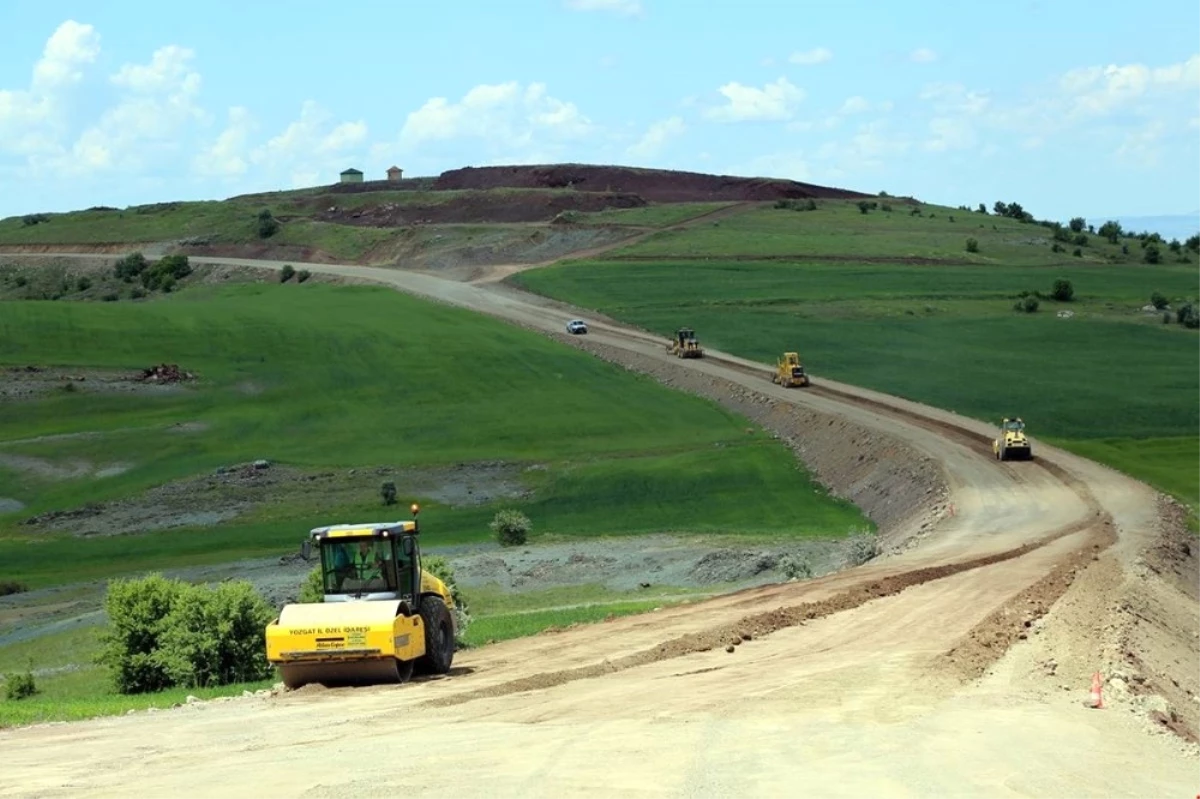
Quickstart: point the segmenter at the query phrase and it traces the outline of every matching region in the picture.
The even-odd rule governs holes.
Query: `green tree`
[[[979,245],[977,239],[972,237],[966,239],[966,251],[970,253],[979,253]]]
[[[1074,217],[1069,222],[1069,227],[1072,232],[1076,233],[1080,233],[1086,228],[1086,220],[1081,217]]]
[[[1066,279],[1058,279],[1054,281],[1051,293],[1051,297],[1055,300],[1061,302],[1068,302],[1073,300],[1074,290],[1071,281]]]
[[[1116,244],[1123,233],[1120,223],[1114,220],[1110,220],[1102,224],[1098,230],[1098,235],[1110,241],[1111,243]]]

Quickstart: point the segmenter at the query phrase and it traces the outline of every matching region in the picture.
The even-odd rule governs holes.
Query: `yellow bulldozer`
[[[796,352],[785,352],[777,361],[776,369],[772,377],[772,382],[785,387],[805,387],[810,385],[810,379]]]
[[[291,690],[313,682],[329,687],[407,682],[416,670],[443,675],[450,670],[455,652],[457,633],[453,597],[443,581],[421,568],[417,504],[412,505],[413,520],[326,526],[312,529],[302,545],[301,555],[307,562],[317,549],[323,593],[323,602],[288,604],[266,628],[266,658],[279,669],[284,685]]]
[[[701,358],[705,354],[696,337],[694,330],[690,328],[681,328],[676,331],[675,338],[670,341],[667,346],[667,351],[680,358]]]
[[[1029,460],[1033,459],[1031,444],[1025,433],[1025,424],[1021,418],[1014,417],[1002,419],[998,437],[993,440],[993,453],[998,460],[1004,461],[1016,459]]]

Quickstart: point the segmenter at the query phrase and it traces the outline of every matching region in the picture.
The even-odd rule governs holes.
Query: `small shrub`
[[[135,252],[118,260],[114,266],[114,276],[125,282],[131,282],[135,277],[139,277],[148,269],[149,264],[145,257],[139,252]]]
[[[5,679],[6,687],[6,696],[8,700],[16,701],[33,696],[39,692],[32,671],[7,674]]]
[[[503,546],[516,546],[525,544],[531,525],[530,520],[521,512],[514,510],[500,510],[488,526],[496,536],[499,543]]]
[[[880,205],[880,210],[884,212],[889,212],[889,213],[893,211],[893,207],[888,203],[884,203]]]
[[[1081,258],[1083,254],[1081,249],[1077,247],[1073,251],[1072,256]]]
[[[1072,282],[1066,279],[1057,279],[1054,283],[1051,292],[1051,298],[1060,302],[1067,302],[1072,301],[1074,292]]]
[[[301,603],[323,603],[324,599],[324,594],[321,567],[318,565],[309,572],[301,586],[297,601]]]
[[[104,604],[110,625],[103,635],[100,662],[110,667],[117,689],[124,694],[151,692],[175,686],[191,688],[267,679],[272,669],[263,655],[265,625],[274,617],[274,611],[248,581],[230,581],[211,588],[168,579],[156,573],[140,579],[120,579],[110,582]]]
[[[297,283],[302,283],[307,281],[311,277],[311,273],[308,269],[303,269],[296,272],[296,277]]]
[[[1072,242],[1076,245],[1082,247],[1087,246],[1088,242],[1088,236],[1082,233],[1078,233],[1073,237]]]
[[[1145,247],[1143,258],[1144,262],[1150,264],[1157,264],[1161,262],[1162,258],[1160,248],[1155,244],[1151,244]]]
[[[1175,253],[1179,253],[1181,251],[1182,247],[1181,243],[1176,239],[1172,239],[1168,246],[1171,252]]]
[[[445,557],[438,556],[422,556],[421,561],[421,568],[444,582],[455,605],[457,635],[460,644],[467,628],[470,624],[472,619],[468,603],[461,591],[452,567]]]
[[[1169,303],[1167,298],[1158,291],[1151,293],[1150,302],[1156,310],[1162,310],[1166,308]]]
[[[1176,316],[1177,322],[1187,328],[1194,329],[1200,326],[1200,314],[1192,303],[1189,302],[1180,307],[1176,312]]]
[[[1020,299],[1013,304],[1013,310],[1026,313],[1033,313],[1037,311],[1040,306],[1039,298],[1030,294],[1026,294]]]
[[[86,276],[80,276],[76,282],[76,289],[81,292],[88,290],[91,286],[92,282],[90,278]]]
[[[141,299],[147,296],[147,292],[144,288],[140,287],[134,287],[131,292],[131,297],[134,299]]]
[[[977,239],[973,238],[966,239],[966,251],[970,253],[979,253],[979,245]]]
[[[395,505],[396,501],[397,491],[395,483],[391,481],[382,482],[381,489],[381,497],[385,506]]]
[[[1056,242],[1052,246],[1052,252],[1057,253],[1065,252],[1065,248]]]
[[[870,203],[864,200],[859,200],[857,206],[861,213],[865,215],[870,211],[871,207]]]
[[[290,264],[286,264],[280,271],[280,282],[284,283],[291,279],[295,275],[296,271]]]
[[[280,223],[273,216],[270,210],[265,208],[259,212],[257,219],[257,233],[260,238],[264,239],[269,238],[279,231]]]
[[[61,390],[66,393],[74,393],[78,391],[76,384],[72,382],[68,382],[61,385]]]
[[[813,575],[811,566],[807,559],[796,555],[785,555],[780,560],[778,566],[779,571],[789,580],[806,579],[810,579]]]
[[[119,300],[119,294],[115,291],[110,290],[102,296],[102,300],[106,302],[111,302]]]
[[[14,580],[0,580],[0,596],[6,596],[21,593],[28,591],[28,586],[24,583]]]
[[[864,564],[878,556],[882,552],[877,538],[868,532],[853,536],[847,543],[847,555],[851,566],[858,566]]]
[[[25,287],[29,281],[25,275],[17,275],[14,282],[17,287]]]

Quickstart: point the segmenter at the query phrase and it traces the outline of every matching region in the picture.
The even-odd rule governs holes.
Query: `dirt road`
[[[887,535],[908,545],[863,567],[811,581],[758,588],[704,602],[460,653],[452,677],[393,688],[318,690],[188,705],[165,712],[1,732],[5,771],[0,796],[437,796],[1193,796],[1200,788],[1196,749],[1162,727],[1194,728],[1197,702],[1197,604],[1147,561],[1162,535],[1154,491],[1119,474],[1036,441],[1033,463],[998,463],[990,456],[988,426],[941,411],[815,377],[812,390],[784,390],[768,383],[766,367],[717,352],[694,362],[669,357],[662,340],[591,313],[485,281],[473,284],[384,268],[306,264],[309,270],[366,279],[540,330],[611,360],[707,383],[742,387],[777,411],[816,412],[898,440],[941,463],[949,488],[947,513],[899,518]],[[1108,679],[1103,710],[1083,707],[1093,672]],[[193,258],[199,262],[281,269],[281,262]],[[577,315],[592,323],[588,337],[569,337],[562,326]]]

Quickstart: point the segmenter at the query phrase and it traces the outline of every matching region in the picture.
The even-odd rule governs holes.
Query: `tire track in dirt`
[[[764,637],[784,629],[853,609],[875,600],[895,595],[909,588],[962,573],[1021,557],[1063,537],[1088,529],[1097,521],[1091,518],[1058,530],[1042,539],[1003,552],[959,562],[910,570],[868,581],[826,599],[748,615],[737,622],[716,627],[701,633],[683,635],[663,642],[652,648],[611,661],[559,671],[537,674],[480,689],[426,701],[425,706],[442,707],[462,704],[476,700],[550,688],[583,679],[599,677],[636,667],[723,647],[730,651],[743,642]],[[1044,581],[1052,577],[1057,584],[1063,581],[1063,571],[1070,565],[1059,565]]]
[[[627,238],[606,244],[579,250],[562,257],[542,262],[523,264],[497,264],[479,267],[479,273],[467,281],[470,285],[490,285],[498,283],[515,274],[533,269],[540,268],[572,261],[591,259],[618,249],[635,245],[659,233],[682,229],[701,221],[712,221],[721,219],[748,211],[763,204],[762,202],[747,201],[736,203],[712,210],[663,227],[645,229]]]

